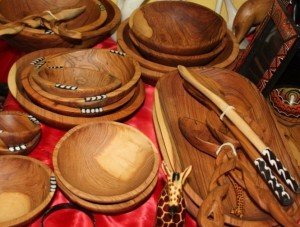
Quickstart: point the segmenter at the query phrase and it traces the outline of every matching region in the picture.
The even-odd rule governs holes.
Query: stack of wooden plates
[[[137,62],[130,57],[121,52],[96,49],[82,50],[77,51],[69,49],[48,49],[34,52],[25,56],[17,61],[11,69],[9,76],[9,87],[12,94],[27,111],[41,120],[61,128],[69,128],[82,123],[92,122],[106,120],[120,120],[125,118],[130,115],[142,105],[144,98],[144,88],[140,79],[141,71]]]
[[[149,139],[135,128],[124,124],[113,122],[100,122],[98,123],[86,124],[75,127],[63,136],[56,146],[53,155],[53,165],[58,184],[63,191],[74,203],[96,212],[109,213],[116,213],[128,211],[142,202],[150,195],[157,182],[157,175],[159,164],[159,160],[158,153],[155,147]]]
[[[215,150],[208,155],[208,149],[209,145],[213,145],[218,148],[221,144],[211,133],[207,126],[207,121],[210,111],[193,97],[189,93],[197,94],[185,85],[180,76],[178,71],[173,71],[160,79],[156,86],[154,116],[155,128],[161,151],[165,162],[175,171],[181,171],[191,164],[193,169],[187,182],[184,187],[185,198],[189,212],[196,218],[203,201],[207,196],[210,184],[215,168]],[[224,94],[226,102],[235,107],[236,111],[247,121],[258,134],[274,151],[283,164],[298,181],[300,178],[299,169],[291,153],[287,152],[284,141],[284,136],[278,132],[271,112],[266,102],[255,86],[243,77],[236,73],[225,69],[209,68],[193,69],[193,72],[201,74],[203,78],[208,78],[212,84],[222,87],[221,93]],[[229,186],[229,191],[223,199],[222,203],[224,214],[224,220],[226,224],[236,226],[276,226],[280,222],[280,218],[271,215],[272,211],[262,209],[259,202],[252,198],[247,190],[242,190],[243,202],[243,217],[238,217],[231,213],[231,210],[237,206],[237,196],[232,181],[228,178]],[[277,202],[271,191],[256,170],[252,162],[243,151],[239,148],[238,157],[249,169],[258,186],[265,190],[260,196],[268,196],[273,198]],[[278,203],[280,209],[285,210],[295,221],[299,220],[300,214],[299,202],[300,196],[285,187],[294,200],[294,204],[289,207],[283,207]],[[179,119],[189,119],[190,124],[185,124],[185,126],[191,126],[184,129],[196,140],[194,144],[190,143],[183,134]],[[200,149],[194,146],[199,140],[206,141],[207,148],[203,147]],[[219,124],[223,125],[220,119],[216,116],[216,121],[212,123],[214,127]],[[204,124],[206,130],[202,129]],[[238,88],[235,84],[239,84]]]
[[[32,116],[28,115],[24,113],[13,111],[4,111],[0,113],[0,154],[28,154],[35,146],[38,142],[40,138],[41,134],[41,128],[39,123],[37,119]]]
[[[118,29],[118,44],[120,48],[128,54],[134,57],[141,65],[144,78],[151,82],[157,81],[166,72],[173,71],[177,65],[193,66],[213,66],[222,68],[228,66],[233,63],[237,56],[239,51],[238,44],[231,32],[227,30],[226,23],[222,17],[206,7],[190,2],[159,1],[145,5],[136,11],[131,15],[129,20],[124,21]]]
[[[121,18],[121,14],[119,9],[111,0],[79,0],[75,2],[71,0],[59,1],[38,1],[26,0],[22,1],[14,0],[0,0],[0,29],[7,26],[12,28],[25,25],[23,29],[16,34],[11,35],[7,34],[2,37],[10,43],[10,44],[22,50],[29,51],[48,48],[61,47],[65,47],[86,48],[94,45],[112,33],[119,23]],[[79,9],[81,8],[85,9],[81,14],[73,18],[68,18],[62,22],[60,21],[53,23],[42,20],[41,23],[37,23],[38,15],[45,15],[53,19],[57,18],[54,13],[74,9]],[[33,27],[29,27],[28,22],[25,24],[26,18],[32,18],[30,22],[37,25]]]

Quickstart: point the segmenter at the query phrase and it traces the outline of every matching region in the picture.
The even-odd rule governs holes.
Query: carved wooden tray
[[[9,87],[11,93],[21,105],[23,107],[30,113],[40,120],[59,128],[70,128],[83,123],[94,122],[106,120],[121,120],[127,117],[137,110],[143,103],[145,94],[143,85],[140,81],[138,88],[139,91],[135,93],[131,100],[128,102],[121,108],[116,111],[106,115],[90,118],[92,117],[73,117],[65,115],[55,113],[37,105],[30,100],[27,95],[22,85],[20,80],[21,72],[25,66],[35,59],[41,56],[45,56],[53,54],[61,53],[70,51],[72,49],[57,48],[52,49],[47,49],[34,52],[27,55],[18,60],[12,67],[9,73],[8,79],[8,83]]]
[[[174,71],[163,77],[158,83],[156,88],[155,107],[155,112],[156,130],[164,159],[170,166],[169,167],[180,171],[189,165],[193,165],[193,170],[187,183],[184,188],[189,211],[196,217],[198,209],[204,199],[207,195],[207,191],[214,168],[214,163],[215,159],[201,152],[192,146],[182,135],[178,125],[178,119],[181,117],[189,117],[204,122],[206,118],[207,109],[195,99],[184,89],[182,80],[178,72]],[[299,180],[299,168],[296,167],[294,158],[287,153],[282,143],[282,138],[277,131],[272,114],[263,97],[258,93],[256,88],[249,81],[235,73],[224,69],[203,69],[194,70],[209,76],[217,82],[221,84],[224,89],[225,98],[228,103],[235,106],[240,115],[249,123],[253,126],[253,121],[259,122],[263,132],[255,130],[274,151],[278,157],[286,166],[292,174]],[[241,219],[230,214],[230,210],[235,206],[236,199],[232,184],[228,194],[223,202],[225,213],[225,222],[229,224],[236,225],[275,225],[276,223],[272,217],[261,209],[245,194],[246,200],[244,217]],[[300,203],[300,197],[288,190],[295,201],[291,209],[285,207],[294,215],[296,221],[300,216],[298,207]],[[266,188],[266,184],[261,180],[260,186]],[[240,96],[247,97],[240,103]],[[239,154],[242,158],[246,161],[245,155]],[[250,161],[246,162],[250,165]]]

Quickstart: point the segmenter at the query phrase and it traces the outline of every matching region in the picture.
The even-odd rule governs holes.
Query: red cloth
[[[106,227],[139,227],[155,226],[156,207],[157,201],[164,184],[164,174],[160,168],[158,182],[151,196],[141,205],[135,209],[127,213],[116,215],[104,215],[99,213],[95,214],[97,226]],[[153,94],[154,88],[149,85],[145,85],[146,97],[143,105],[136,114],[125,123],[137,128],[150,138],[158,148],[152,119]],[[59,139],[64,135],[65,131],[60,130],[44,124],[42,126],[42,135],[41,140],[34,150],[28,155],[44,162],[52,168],[52,153],[55,146]],[[71,210],[62,210],[50,216],[46,220],[46,226],[65,227],[72,226],[83,227],[92,226],[89,218],[81,212],[78,212]],[[0,82],[7,82],[7,74],[12,64],[23,54],[10,47],[4,42],[0,40]],[[9,94],[5,104],[5,110],[22,110],[22,109],[14,98]],[[58,188],[51,205],[68,202],[66,198]],[[111,49],[116,48],[116,43],[109,38],[95,47],[100,48],[107,48]],[[186,226],[190,227],[196,226],[196,222],[188,215],[186,219]],[[39,227],[41,222],[40,217],[33,222],[30,226],[35,227]]]

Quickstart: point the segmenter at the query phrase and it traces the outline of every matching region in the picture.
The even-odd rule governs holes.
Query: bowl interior
[[[62,1],[54,0],[45,0],[41,1],[31,0],[21,0],[23,1],[15,0],[0,0],[0,13],[2,16],[10,21],[15,21],[20,20],[25,17],[34,14],[38,14],[42,12],[48,10],[53,11],[72,8],[77,8],[82,6],[86,6],[85,11],[80,15],[72,20],[68,24],[68,28],[71,29],[77,28],[82,26],[93,22],[99,17],[100,13],[100,9],[97,4],[95,0],[66,0]]]
[[[39,206],[46,198],[49,194],[50,187],[49,174],[41,166],[34,162],[30,160],[12,156],[2,156],[0,159],[1,170],[0,175],[0,223],[13,220],[27,214]]]
[[[10,111],[8,112],[0,112],[0,129],[7,132],[12,133],[27,131],[29,131],[33,130],[37,127],[34,123],[30,121],[27,115],[15,112],[15,113]]]
[[[62,176],[69,184],[83,192],[93,195],[100,196],[116,196],[130,192],[142,184],[143,184],[153,170],[155,162],[155,153],[152,146],[147,137],[131,127],[116,123],[104,122],[103,123],[93,124],[77,129],[63,138],[56,148],[57,152],[57,168]]]

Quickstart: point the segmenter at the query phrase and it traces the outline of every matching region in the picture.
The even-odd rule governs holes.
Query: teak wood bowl
[[[146,59],[146,58],[141,55],[130,39],[129,34],[130,29],[128,24],[128,20],[124,20],[121,24],[118,29],[117,34],[117,40],[119,48],[123,51],[128,55],[132,57],[139,62],[142,68],[142,76],[144,80],[148,80],[156,82],[160,78],[165,74],[163,73],[170,72],[176,70],[176,67],[167,66],[162,64],[156,63]],[[228,42],[222,52],[214,59],[208,64],[202,66],[212,66],[220,68],[224,68],[228,66],[233,63],[236,59],[238,55],[239,51],[239,45],[236,40],[233,34],[228,31],[227,34],[228,38]]]
[[[29,157],[10,155],[0,156],[1,173],[0,174],[0,197],[1,201],[0,208],[0,226],[25,226],[43,210],[50,202],[55,192],[56,184],[54,175],[48,166],[37,160]]]
[[[80,68],[75,68],[64,67],[60,68],[45,68],[41,70],[33,70],[31,74],[32,77],[39,86],[44,90],[49,93],[64,97],[77,98],[82,98],[90,96],[95,96],[99,94],[104,94],[111,91],[115,90],[121,86],[121,80],[111,75],[107,72],[105,70],[99,71]]]
[[[24,144],[29,142],[34,139],[37,135],[41,133],[41,129],[40,125],[37,120],[25,113],[14,111],[4,111],[0,113],[0,144],[4,144],[8,147]]]
[[[8,83],[9,89],[11,93],[26,111],[38,118],[41,121],[59,128],[68,129],[77,125],[85,123],[96,122],[108,120],[122,120],[133,114],[142,104],[144,100],[145,94],[143,83],[140,82],[138,88],[137,86],[138,91],[134,95],[130,101],[116,111],[102,116],[92,117],[73,117],[60,114],[48,110],[36,104],[31,101],[23,87],[20,79],[22,75],[24,69],[35,59],[41,56],[47,56],[49,55],[65,53],[70,51],[70,49],[60,48],[52,48],[38,51],[28,54],[19,59],[12,67],[9,73],[8,79]]]
[[[209,52],[218,45],[226,34],[227,29],[225,20],[218,14],[208,8],[195,3],[180,1],[158,1],[143,6],[135,11],[130,18],[129,25],[136,38],[142,43],[149,48],[159,52],[178,55],[195,55]]]
[[[107,12],[107,18],[104,24],[97,29],[89,32],[93,32],[90,37],[83,40],[68,39],[55,34],[49,34],[44,30],[28,28],[24,28],[19,34],[3,36],[3,38],[13,46],[24,51],[32,51],[40,49],[60,47],[85,48],[91,47],[108,36],[117,26],[120,23],[121,15],[119,8],[110,0],[101,0],[101,2],[104,6]],[[84,5],[88,6],[85,12],[70,22],[68,28],[76,29],[92,23],[98,18],[101,9],[97,6],[95,7],[96,0],[78,0],[75,2],[70,0],[57,2],[58,1],[50,1],[44,2],[27,0],[21,2],[17,0],[10,1],[8,0],[0,0],[0,14],[9,21],[14,21],[22,18],[35,12],[39,12],[47,10],[51,10],[59,8],[70,8]]]
[[[162,64],[169,66],[173,66],[176,67],[177,65],[194,66],[198,66],[207,64],[213,60],[225,47],[225,46],[228,42],[228,37],[224,37],[223,39],[214,49],[207,53],[196,55],[175,55],[159,52],[149,48],[137,40],[134,36],[130,30],[129,32],[129,36],[132,42],[139,51],[146,59]]]
[[[59,141],[54,150],[53,157],[53,161],[54,171],[58,179],[74,194],[82,199],[98,203],[117,203],[129,200],[135,197],[146,189],[151,183],[157,174],[159,158],[156,148],[146,136],[136,129],[130,126],[114,122],[100,122],[96,124],[86,124],[78,126],[72,129]]]
[[[127,201],[111,204],[107,204],[93,203],[89,201],[83,199],[79,197],[74,194],[65,186],[57,179],[57,182],[59,187],[66,195],[70,200],[78,205],[87,209],[95,212],[99,212],[107,214],[112,214],[128,212],[136,207],[148,198],[156,185],[157,181],[157,175],[154,179],[146,189],[135,197]]]

